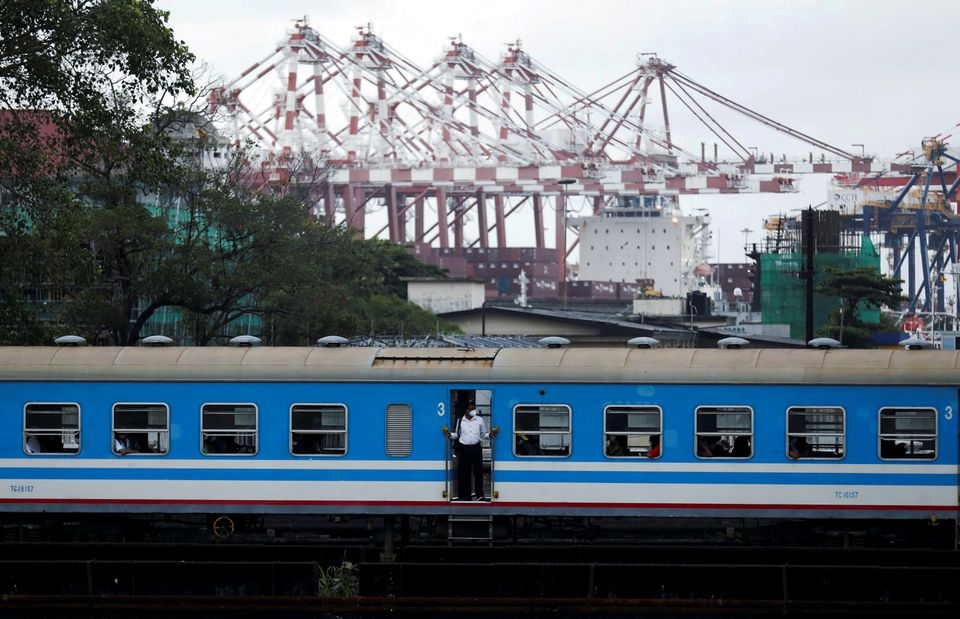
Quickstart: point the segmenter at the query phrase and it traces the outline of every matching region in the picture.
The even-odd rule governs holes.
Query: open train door
[[[459,429],[460,419],[465,413],[469,404],[474,403],[478,414],[484,422],[484,428],[488,432],[493,428],[492,407],[493,390],[488,389],[450,389],[451,431]],[[484,496],[491,501],[495,498],[494,475],[493,438],[482,441],[482,452]],[[446,468],[446,495],[452,502],[457,496],[466,500],[467,496],[462,496],[458,484],[458,459],[451,441],[448,450]]]

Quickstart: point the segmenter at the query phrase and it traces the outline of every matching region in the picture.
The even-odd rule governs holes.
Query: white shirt
[[[488,438],[489,434],[485,430],[484,420],[479,415],[475,414],[472,418],[465,415],[461,419],[459,425],[458,431],[451,433],[451,437],[455,439],[459,437],[459,442],[464,445],[473,445],[478,443],[482,440]]]
[[[132,438],[128,437],[115,437],[115,450],[118,454],[125,450],[128,451],[137,451],[138,445]]]

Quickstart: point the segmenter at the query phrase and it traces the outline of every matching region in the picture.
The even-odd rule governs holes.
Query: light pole
[[[841,298],[839,336],[838,340],[841,345],[843,344],[843,338],[844,318],[844,314],[843,299]]]
[[[566,269],[566,258],[567,246],[566,239],[567,225],[566,202],[566,187],[577,182],[575,178],[565,177],[558,179],[559,190],[557,216],[557,242],[556,242],[558,254],[558,278],[561,289],[562,309],[566,310],[567,304]]]

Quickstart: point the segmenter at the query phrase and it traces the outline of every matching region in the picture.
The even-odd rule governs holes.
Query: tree
[[[183,307],[193,316],[194,340],[200,344],[227,337],[230,324],[243,316],[256,316],[263,326],[261,334],[271,343],[281,345],[311,345],[319,336],[331,333],[347,335],[368,334],[371,323],[398,332],[422,334],[436,331],[438,324],[434,315],[406,302],[402,276],[442,276],[445,271],[419,262],[401,246],[385,241],[356,239],[356,231],[342,226],[327,226],[311,213],[329,172],[307,155],[286,157],[279,167],[274,159],[259,159],[254,152],[235,150],[229,164],[220,170],[207,172],[196,190],[182,190],[183,204],[189,207],[191,215],[181,227],[177,251],[170,264],[177,265],[178,282],[193,281],[186,294],[167,293],[163,301]],[[282,180],[267,182],[263,179],[277,177]],[[445,329],[455,328],[443,322]]]
[[[214,171],[196,168],[181,172],[166,189],[168,196],[153,213],[122,196],[100,200],[109,206],[91,210],[85,237],[96,250],[97,280],[81,288],[64,319],[81,332],[123,345],[135,344],[144,328],[159,311],[169,307],[180,313],[191,340],[199,346],[228,338],[242,317],[263,325],[261,334],[274,344],[307,344],[326,333],[367,334],[372,325],[381,330],[418,334],[433,333],[439,325],[434,315],[406,302],[401,276],[442,276],[442,270],[422,264],[401,247],[385,241],[355,239],[355,232],[343,226],[326,226],[311,213],[310,187],[322,181],[324,170],[311,169],[309,162],[285,161],[286,182],[277,184],[263,184],[265,162],[242,150],[235,150],[227,165]]]
[[[106,315],[124,313],[138,293],[128,286],[136,266],[128,256],[144,253],[143,248],[157,246],[156,228],[138,200],[144,187],[158,186],[172,175],[178,146],[154,120],[163,119],[173,97],[193,90],[188,66],[194,57],[166,25],[167,13],[157,10],[150,1],[120,0],[6,0],[0,7],[0,219],[4,255],[33,259],[27,272],[9,259],[0,269],[0,302],[8,340],[20,342],[22,337],[37,337],[35,298],[66,298],[73,314],[91,306],[105,315],[99,322],[113,322]],[[43,322],[54,327],[67,316],[46,315]],[[104,290],[111,278],[121,289]],[[117,306],[109,308],[98,302],[107,298]]]
[[[818,335],[832,337],[851,347],[865,346],[869,340],[869,330],[877,328],[879,324],[866,323],[860,319],[859,309],[865,307],[879,308],[883,306],[896,307],[903,298],[901,288],[902,280],[885,277],[877,270],[872,268],[860,268],[847,270],[826,268],[827,277],[817,285],[816,290],[819,294],[840,298],[840,307],[831,314],[828,324],[818,331]]]
[[[194,214],[184,226],[186,232],[178,252],[179,275],[186,276],[193,283],[179,294],[171,291],[172,301],[197,315],[204,316],[195,339],[200,345],[224,334],[225,327],[243,315],[252,314],[266,320],[292,316],[301,303],[299,299],[335,296],[329,288],[340,278],[347,281],[356,263],[347,256],[351,241],[347,229],[325,226],[310,213],[310,206],[288,192],[278,191],[250,191],[247,180],[235,185],[227,174],[200,193],[194,206]]]
[[[437,332],[459,332],[454,324],[439,320],[435,315],[407,301],[402,277],[423,276],[444,277],[442,269],[421,263],[401,246],[385,241],[356,239],[353,231],[341,226],[330,230],[337,241],[316,247],[308,253],[309,267],[316,277],[307,286],[286,289],[271,299],[271,310],[265,318],[270,340],[276,344],[310,344],[319,336],[334,334],[345,336],[381,334],[427,335]]]
[[[72,282],[71,274],[75,263],[86,258],[86,248],[77,241],[77,229],[84,214],[78,211],[60,210],[47,219],[42,227],[36,227],[29,235],[24,232],[22,217],[0,217],[0,303],[0,341],[8,344],[23,345],[41,342],[49,343],[55,337],[64,333],[59,321],[58,311],[64,291]],[[3,211],[14,211],[10,205],[3,205]],[[69,253],[63,248],[74,248]]]
[[[21,260],[0,265],[0,317],[5,327],[0,339],[23,344],[47,340],[52,332],[71,330],[103,343],[134,344],[158,311],[170,308],[191,322],[190,338],[201,345],[225,337],[238,317],[256,316],[277,343],[305,343],[320,332],[364,333],[370,321],[420,332],[437,327],[434,316],[404,302],[401,276],[439,273],[390,243],[354,240],[354,231],[322,225],[309,211],[327,170],[305,157],[263,162],[246,150],[234,149],[227,165],[213,170],[198,164],[213,131],[198,78],[187,70],[193,56],[166,25],[167,14],[144,0],[7,0],[0,9],[0,250]],[[48,296],[63,300],[43,310],[38,301]],[[283,171],[278,183],[268,171]]]
[[[26,208],[38,203],[30,198],[52,180],[63,182],[91,172],[112,172],[117,164],[118,150],[123,156],[143,146],[143,138],[154,139],[163,132],[145,130],[143,107],[159,111],[163,108],[152,104],[194,90],[189,67],[194,58],[166,24],[168,15],[145,0],[6,0],[0,7],[0,108],[0,178]],[[153,172],[152,165],[143,169],[127,166],[120,171]],[[141,164],[165,159],[161,157],[140,157]]]
[[[190,90],[192,86],[188,65],[193,58],[182,41],[177,41],[167,23],[168,13],[154,8],[152,0],[5,0],[0,6],[0,102],[7,109],[46,110],[66,119],[108,117],[115,111],[113,101],[119,97],[134,104],[156,93]]]
[[[440,267],[423,263],[402,246],[387,240],[370,239],[356,242],[363,245],[363,250],[360,254],[365,263],[366,271],[372,279],[360,281],[360,285],[367,285],[402,299],[406,299],[406,285],[402,278],[415,277],[425,277],[440,278],[445,277],[446,271]]]

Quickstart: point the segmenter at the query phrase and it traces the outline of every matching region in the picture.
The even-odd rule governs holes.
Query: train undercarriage
[[[386,547],[388,552],[407,546],[438,544],[532,545],[543,546],[572,544],[640,546],[661,545],[727,545],[753,547],[896,548],[957,549],[957,520],[926,518],[891,520],[861,519],[671,518],[537,516],[419,515],[300,515],[233,513],[177,514],[46,513],[40,514],[7,513],[0,516],[4,543],[51,542],[202,543],[310,544],[323,545],[352,544]]]

